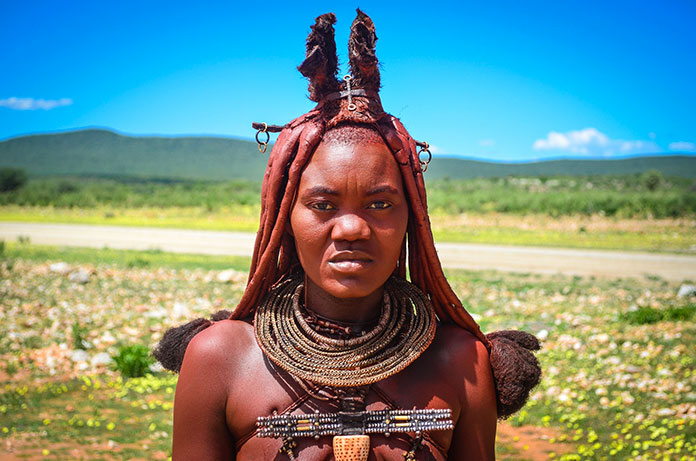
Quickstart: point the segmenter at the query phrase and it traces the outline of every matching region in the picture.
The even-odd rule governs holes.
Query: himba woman
[[[312,111],[281,127],[255,124],[262,132],[281,131],[271,152],[262,187],[262,209],[247,287],[236,309],[215,314],[212,320],[199,319],[167,332],[154,353],[165,367],[180,372],[174,407],[173,459],[316,460],[493,459],[496,422],[521,408],[541,374],[533,353],[540,345],[532,335],[517,331],[503,331],[484,335],[446,281],[434,245],[427,210],[422,164],[414,141],[398,119],[384,112],[379,98],[380,78],[375,51],[376,33],[371,19],[358,9],[349,40],[350,76],[339,81],[332,13],[318,17],[307,40],[307,58],[298,68],[309,81],[310,98],[318,104]]]

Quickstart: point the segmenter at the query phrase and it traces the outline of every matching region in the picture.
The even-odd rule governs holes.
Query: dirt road
[[[696,256],[648,253],[488,245],[478,244],[440,243],[437,248],[444,267],[480,270],[490,269],[505,271],[552,274],[557,273],[586,276],[637,277],[652,275],[673,281],[696,280]],[[0,238],[8,241],[16,240],[18,236],[28,236],[31,242],[37,244],[124,249],[159,249],[170,252],[250,256],[254,242],[254,234],[237,232],[206,231],[132,227],[0,222]]]

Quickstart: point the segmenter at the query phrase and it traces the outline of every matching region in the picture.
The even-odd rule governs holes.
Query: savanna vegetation
[[[696,194],[692,180],[676,176],[666,177],[657,170],[644,173],[618,176],[573,176],[485,178],[452,180],[446,178],[429,180],[429,201],[434,234],[438,241],[531,245],[692,253],[696,250]],[[122,225],[220,230],[255,231],[258,223],[260,183],[248,180],[202,181],[133,178],[33,177],[25,184],[0,194],[0,220]]]
[[[166,459],[170,454],[173,399],[177,377],[156,367],[147,353],[169,326],[225,308],[233,308],[243,291],[249,259],[146,252],[59,248],[10,243],[3,246],[0,258],[0,322],[0,454],[29,459]],[[696,459],[696,351],[696,304],[692,296],[677,296],[679,285],[654,277],[639,279],[609,279],[451,270],[447,275],[455,290],[486,331],[504,328],[522,328],[537,334],[544,342],[539,356],[545,375],[525,409],[501,425],[497,448],[498,459],[560,459],[565,461],[587,459]],[[87,278],[72,277],[76,273],[88,274]]]
[[[690,218],[696,216],[696,183],[692,179],[677,177],[666,177],[657,171],[650,171],[642,174],[613,176],[502,177],[455,180],[445,178],[428,182],[429,203],[432,213],[455,215],[466,213],[509,213],[517,215],[542,214],[551,216],[588,215],[596,214],[624,218]],[[216,182],[191,181],[164,179],[59,177],[55,178],[34,178],[22,187],[15,187],[0,194],[0,205],[13,205],[33,207],[127,209],[131,208],[202,207],[210,211],[248,207],[260,207],[260,183],[247,180]]]

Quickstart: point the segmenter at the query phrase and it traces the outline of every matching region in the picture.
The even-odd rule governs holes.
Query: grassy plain
[[[518,215],[507,213],[490,212],[481,214],[471,213],[456,215],[435,212],[430,216],[436,241],[539,246],[668,252],[692,254],[696,253],[696,218],[672,218],[652,219],[608,217],[597,214],[591,216],[577,215],[552,217],[544,214]],[[117,209],[100,207],[92,208],[25,207],[13,205],[0,206],[0,221],[9,221],[157,227],[255,232],[258,226],[258,209],[254,206],[227,207],[212,211],[199,207],[129,208]]]
[[[675,177],[666,178],[657,172],[639,175],[570,177],[515,177],[456,180],[441,179],[428,181],[429,204],[435,237],[441,241],[550,246],[691,253],[696,252],[696,196],[691,179]],[[241,180],[218,182],[167,180],[76,178],[34,178],[21,188],[0,194],[0,220],[9,221],[53,222],[242,231],[254,232],[258,225],[260,186],[257,182]]]
[[[177,378],[165,372],[155,372],[143,378],[126,379],[94,359],[102,352],[113,357],[120,345],[141,344],[152,347],[167,327],[224,308],[232,308],[242,293],[248,259],[145,252],[54,248],[10,243],[5,246],[0,265],[0,322],[0,452],[33,459],[59,459],[88,457],[98,459],[166,459],[170,453],[173,396]],[[450,282],[486,331],[504,328],[523,328],[544,338],[544,346],[539,355],[545,374],[528,405],[508,422],[497,446],[499,459],[539,458],[571,460],[590,459],[696,459],[696,350],[696,306],[691,298],[678,298],[679,285],[655,278],[633,279],[602,279],[489,272],[448,271]],[[60,260],[92,274],[86,284],[71,282],[67,275],[52,271],[49,265]],[[227,266],[239,271],[231,284],[217,281],[217,274]]]
[[[430,211],[451,215],[466,213],[484,214],[489,212],[510,213],[515,215],[542,214],[553,216],[579,215],[590,216],[596,214],[621,218],[672,218],[696,216],[696,197],[693,180],[680,177],[665,177],[656,171],[640,175],[604,176],[517,177],[427,180]],[[67,208],[90,208],[103,207],[117,209],[175,207],[202,207],[209,211],[225,208],[260,204],[260,183],[246,180],[220,181],[148,180],[129,178],[114,179],[79,177],[56,177],[52,178],[33,178],[20,188],[0,194],[0,205],[10,205]]]

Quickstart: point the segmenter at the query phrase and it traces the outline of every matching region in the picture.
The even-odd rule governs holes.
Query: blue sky
[[[635,2],[609,1],[437,3],[400,2],[398,8],[383,2],[271,2],[206,2],[195,6],[190,1],[115,2],[1,2],[0,11],[0,140],[28,133],[52,132],[87,127],[105,127],[129,134],[252,136],[251,121],[282,124],[310,109],[305,81],[295,68],[304,58],[304,41],[315,16],[331,10],[337,14],[336,34],[342,69],[346,70],[346,42],[357,5],[377,23],[377,54],[382,63],[382,99],[386,110],[401,118],[413,136],[434,145],[436,153],[496,160],[525,160],[555,157],[618,156],[651,153],[696,153],[696,4],[692,1]]]

